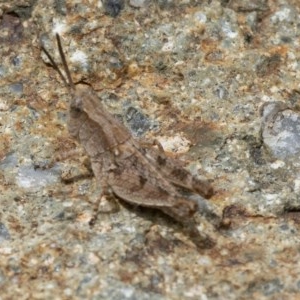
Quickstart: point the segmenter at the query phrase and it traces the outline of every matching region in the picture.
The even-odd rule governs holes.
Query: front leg
[[[101,213],[111,213],[115,212],[119,210],[119,208],[118,204],[114,195],[106,183],[104,184],[102,181],[101,186],[101,193],[97,199],[97,200],[93,205],[93,214],[91,219],[89,222],[89,226],[94,226],[98,218],[98,214]]]
[[[101,192],[97,200],[93,205],[93,216],[89,222],[90,226],[93,226],[97,220],[99,212],[102,213],[111,213],[115,212],[119,210],[119,206],[116,198],[108,183],[107,172],[103,172],[103,166],[102,162],[98,161],[93,161],[91,164],[92,169],[95,176],[96,177],[97,185],[99,185],[101,189]]]

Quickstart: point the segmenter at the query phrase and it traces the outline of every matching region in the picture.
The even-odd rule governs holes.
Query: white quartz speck
[[[54,19],[53,20],[53,33],[56,34],[62,35],[65,31],[66,33],[67,27],[66,22],[56,18]]]
[[[278,11],[271,17],[271,21],[274,22],[281,22],[288,19],[291,11],[289,8],[285,7],[283,9]]]
[[[74,63],[79,63],[85,70],[88,66],[88,57],[84,52],[80,50],[77,50],[71,55],[70,60]]]
[[[222,27],[222,30],[225,35],[226,33],[226,36],[232,39],[237,37],[238,33],[232,29],[230,23],[226,22],[225,21]]]
[[[182,136],[178,134],[177,135],[169,137],[163,136],[157,137],[157,139],[160,143],[165,151],[169,152],[184,153],[185,153],[190,150],[189,149],[191,145],[191,142],[183,136]]]
[[[48,170],[38,170],[40,169],[35,170],[33,167],[29,166],[24,166],[19,170],[17,175],[16,178],[16,183],[19,187],[27,189],[38,189],[42,187],[46,186],[50,184],[53,184],[58,181],[58,174],[57,170],[50,169]]]
[[[273,169],[277,169],[281,168],[285,166],[285,162],[281,160],[276,160],[276,161],[270,164],[270,167]]]
[[[162,50],[164,52],[171,52],[174,48],[174,40],[173,42],[172,40],[167,42],[163,45]]]
[[[298,178],[294,180],[294,192],[299,193],[300,191],[300,178]]]
[[[204,13],[200,12],[196,12],[194,15],[195,20],[200,23],[206,23],[207,19],[207,17]]]
[[[134,289],[130,287],[125,287],[121,289],[121,291],[125,298],[131,298],[134,293]]]

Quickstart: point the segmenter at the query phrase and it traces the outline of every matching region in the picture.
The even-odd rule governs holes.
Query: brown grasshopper
[[[132,137],[128,129],[106,110],[91,87],[86,85],[74,85],[71,76],[62,47],[58,33],[56,37],[59,51],[67,80],[65,78],[55,62],[46,49],[42,48],[53,66],[57,71],[71,94],[71,99],[69,110],[68,130],[71,136],[77,139],[84,148],[90,159],[92,170],[101,187],[102,197],[113,195],[131,204],[159,209],[168,215],[179,221],[189,220],[196,211],[198,207],[196,203],[184,196],[180,189],[198,194],[205,198],[209,198],[213,193],[211,185],[206,181],[195,178],[174,159],[169,158],[165,155],[161,146],[155,147],[147,147]]]

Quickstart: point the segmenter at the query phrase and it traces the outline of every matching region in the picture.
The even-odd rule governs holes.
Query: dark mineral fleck
[[[103,0],[103,4],[106,15],[107,14],[113,17],[116,17],[124,7],[124,0]]]
[[[8,230],[6,226],[2,223],[0,223],[0,242],[3,242],[4,240],[8,240],[10,239],[10,235]]]
[[[150,129],[151,125],[151,123],[149,119],[143,114],[135,108],[134,107],[130,107],[127,109],[126,116],[126,120],[130,128],[134,135],[139,136],[143,135],[146,132]]]

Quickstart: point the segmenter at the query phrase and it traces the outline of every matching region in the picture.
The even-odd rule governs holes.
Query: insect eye
[[[82,109],[80,107],[74,106],[70,108],[72,109],[71,110],[74,112],[78,113],[82,112]]]
[[[82,106],[75,102],[72,102],[70,106],[70,113],[73,114],[74,117],[79,114],[82,113],[83,109],[82,111]]]
[[[79,113],[80,112],[82,112],[82,101],[80,97],[77,97],[73,98],[73,99],[70,105],[70,107],[71,111]]]

